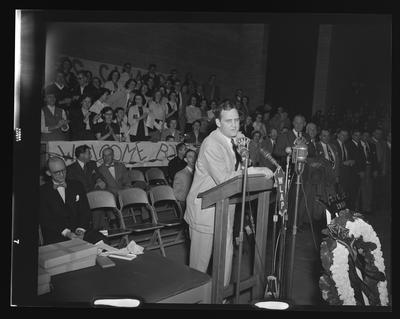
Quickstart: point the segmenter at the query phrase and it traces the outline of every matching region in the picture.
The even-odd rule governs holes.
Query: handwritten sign
[[[86,144],[90,147],[91,151],[92,159],[98,162],[99,166],[102,161],[102,152],[105,148],[110,147],[114,150],[114,157],[116,161],[122,162],[128,167],[167,166],[169,161],[176,156],[176,146],[177,142],[134,142],[128,143],[124,142],[102,141],[51,141],[47,142],[47,146],[46,151],[50,154],[56,154],[63,157],[68,165],[75,160],[75,150],[78,146]]]
[[[279,195],[278,201],[279,205],[278,210],[279,210],[279,214],[282,216],[286,215],[287,211],[287,193],[285,187],[285,181],[284,183],[285,177],[285,173],[280,169],[278,169],[275,174],[275,179],[277,183],[278,197]]]

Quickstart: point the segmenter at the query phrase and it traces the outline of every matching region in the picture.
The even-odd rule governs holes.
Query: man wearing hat
[[[64,110],[56,106],[56,93],[54,88],[50,88],[45,91],[45,99],[46,105],[42,108],[41,113],[41,141],[52,141],[67,140],[69,136],[65,133],[69,130],[68,120],[66,114]]]

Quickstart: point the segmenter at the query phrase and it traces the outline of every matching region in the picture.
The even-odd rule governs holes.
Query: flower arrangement
[[[352,212],[347,209],[339,212],[336,217],[328,224],[328,228],[322,232],[328,236],[322,241],[320,254],[324,273],[320,278],[319,283],[323,299],[332,305],[355,305],[388,306],[389,302],[385,272],[385,267],[379,239],[376,234],[371,225],[364,220],[361,214]]]

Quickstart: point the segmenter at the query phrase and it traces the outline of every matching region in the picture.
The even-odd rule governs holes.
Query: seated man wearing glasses
[[[79,181],[66,179],[66,166],[64,160],[58,157],[50,157],[47,162],[47,169],[46,173],[51,177],[51,180],[40,186],[40,207],[39,222],[41,227],[44,245],[60,242],[75,238],[79,238],[94,244],[102,240],[107,244],[107,238],[99,232],[89,228],[91,213],[85,189]]]

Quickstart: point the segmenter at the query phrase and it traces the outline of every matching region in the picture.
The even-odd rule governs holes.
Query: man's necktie
[[[59,183],[57,184],[55,183],[54,182],[53,187],[55,190],[60,187],[67,188],[67,186],[66,182],[62,182],[64,183]]]
[[[234,140],[232,137],[231,141],[235,155],[236,159],[235,168],[235,172],[238,169],[239,165],[242,161],[242,159],[239,153],[238,154],[236,143],[235,145]]]
[[[328,144],[326,144],[326,146],[328,154],[329,160],[332,164],[333,166],[334,164],[334,158],[332,153]]]

